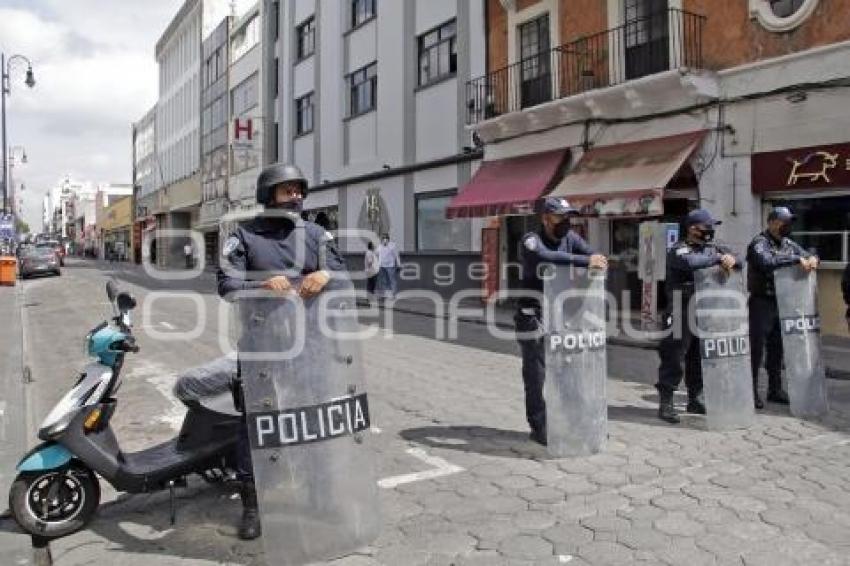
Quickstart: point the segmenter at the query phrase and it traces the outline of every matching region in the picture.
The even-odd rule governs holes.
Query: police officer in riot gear
[[[788,405],[789,399],[781,384],[781,375],[783,351],[781,332],[773,275],[775,269],[800,264],[807,272],[817,268],[818,259],[789,238],[795,217],[787,207],[776,207],[769,213],[767,229],[754,238],[747,248],[749,304],[749,315],[752,373],[755,407],[760,410],[765,406],[758,392],[758,374],[765,352],[766,358],[764,363],[768,376],[768,386],[767,401]]]
[[[265,206],[268,214],[261,215],[235,230],[225,243],[222,252],[224,259],[217,275],[219,295],[226,298],[239,291],[261,289],[279,293],[297,293],[303,298],[310,298],[320,293],[330,280],[333,271],[345,271],[345,263],[337,250],[333,236],[316,224],[301,220],[301,214],[307,191],[307,180],[295,165],[274,164],[264,169],[258,177],[256,192],[257,203]],[[243,513],[238,535],[243,539],[256,539],[261,533],[256,491],[254,485],[247,426],[244,426],[237,452],[237,475],[242,484],[241,493]],[[234,395],[238,402],[241,395],[241,382],[238,377],[234,385]],[[297,290],[289,278],[293,273],[303,277]]]
[[[673,402],[673,396],[683,377],[682,363],[684,357],[685,365],[684,377],[688,393],[687,413],[705,414],[706,410],[701,398],[703,386],[699,342],[688,322],[688,308],[694,293],[694,271],[720,265],[724,270],[741,269],[742,261],[727,248],[714,243],[715,227],[722,223],[714,219],[706,209],[698,209],[690,212],[685,218],[683,224],[684,236],[668,252],[665,288],[667,299],[667,312],[665,316],[665,329],[669,331],[659,346],[660,363],[657,387],[659,394],[659,418],[671,424],[679,423],[680,419]]]
[[[546,264],[574,265],[580,267],[607,268],[607,257],[595,254],[588,244],[576,233],[570,229],[570,216],[579,214],[565,199],[550,197],[544,200],[541,218],[541,230],[527,234],[522,239],[522,289],[533,292],[536,297],[522,297],[519,301],[519,308],[515,316],[515,323],[522,355],[522,372],[525,394],[526,414],[531,430],[530,439],[543,445],[547,442],[545,402],[543,396],[543,387],[545,376],[545,355],[541,325],[541,298],[543,293],[542,267]]]

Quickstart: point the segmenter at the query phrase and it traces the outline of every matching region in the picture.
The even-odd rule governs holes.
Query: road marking
[[[573,560],[573,556],[571,555],[558,555],[559,563],[564,564],[571,562]]]
[[[176,328],[175,326],[167,322],[162,321],[162,322],[158,323],[169,330],[175,330]]]
[[[385,478],[378,481],[379,487],[386,489],[391,489],[400,485],[433,479],[459,473],[465,471],[464,468],[450,463],[439,457],[429,455],[424,449],[418,448],[410,448],[405,452],[412,456],[431,466],[432,469]]]

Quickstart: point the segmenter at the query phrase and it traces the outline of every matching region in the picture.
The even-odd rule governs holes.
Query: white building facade
[[[424,265],[450,257],[464,261],[480,249],[481,221],[475,220],[447,221],[444,210],[457,189],[468,181],[480,156],[462,119],[466,112],[466,81],[484,72],[484,0],[421,0],[409,1],[347,0],[336,2],[301,0],[280,3],[264,0],[264,10],[271,15],[265,29],[264,68],[268,69],[263,98],[271,104],[266,114],[266,160],[297,163],[309,181],[311,191],[305,204],[309,217],[340,231],[340,246],[344,251],[361,254],[365,244],[362,237],[345,237],[346,228],[389,234],[406,256]]]

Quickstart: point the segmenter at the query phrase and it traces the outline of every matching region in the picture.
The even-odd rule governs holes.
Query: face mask
[[[713,227],[708,227],[710,228],[698,229],[697,238],[700,242],[705,243],[709,243],[713,241],[715,236],[715,231]]]
[[[297,215],[300,215],[303,209],[303,200],[299,199],[291,200],[283,203],[275,204],[270,205],[269,207],[274,209],[283,211]]]
[[[570,222],[567,220],[561,222],[554,227],[553,232],[556,238],[560,240],[566,236],[570,229]]]
[[[785,224],[787,225],[782,225],[779,230],[779,235],[784,238],[786,238],[790,236],[792,232],[792,226],[789,224]]]

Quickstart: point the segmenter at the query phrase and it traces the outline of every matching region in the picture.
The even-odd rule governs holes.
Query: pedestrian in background
[[[381,238],[381,243],[378,247],[377,251],[379,259],[379,273],[378,286],[379,294],[384,297],[394,298],[398,291],[398,278],[401,267],[401,261],[397,245],[390,238],[388,234],[384,233]]]
[[[370,240],[367,244],[367,250],[364,257],[364,268],[367,278],[367,292],[371,301],[375,294],[379,270],[380,272],[380,260],[373,243]]]
[[[608,261],[605,256],[595,253],[580,235],[571,229],[570,217],[579,214],[565,199],[549,197],[543,202],[540,231],[526,234],[522,239],[522,288],[535,296],[524,296],[519,299],[518,309],[514,318],[518,341],[522,354],[522,377],[524,385],[526,416],[531,431],[529,437],[533,441],[543,445],[547,444],[546,406],[543,394],[545,375],[545,353],[542,330],[542,318],[541,299],[544,289],[541,264],[568,265],[586,268],[607,269]]]
[[[193,261],[194,257],[193,247],[191,242],[187,242],[183,247],[183,251],[186,263],[186,268],[191,269],[195,266]]]
[[[674,393],[684,377],[688,395],[687,413],[705,415],[706,411],[702,398],[703,385],[699,338],[688,322],[689,305],[695,293],[694,272],[719,265],[728,272],[742,269],[743,260],[726,247],[714,244],[715,228],[722,221],[715,220],[706,209],[697,209],[688,213],[683,222],[684,235],[668,252],[665,288],[667,299],[667,311],[664,316],[665,330],[670,332],[663,338],[659,347],[660,363],[656,387],[659,393],[658,418],[674,425],[681,421],[673,401]],[[681,301],[681,305],[676,304],[677,299]]]
[[[776,207],[769,214],[767,228],[753,239],[747,249],[749,304],[749,316],[752,374],[755,408],[762,409],[764,404],[759,395],[758,374],[764,357],[764,365],[768,375],[767,401],[786,405],[790,402],[787,393],[782,389],[781,374],[783,359],[783,349],[779,315],[773,274],[777,269],[798,264],[808,272],[818,267],[818,259],[789,238],[796,216],[786,207]]]
[[[842,290],[845,303],[847,305],[847,309],[845,315],[846,320],[848,327],[848,332],[850,332],[850,262],[845,268],[842,280]]]

